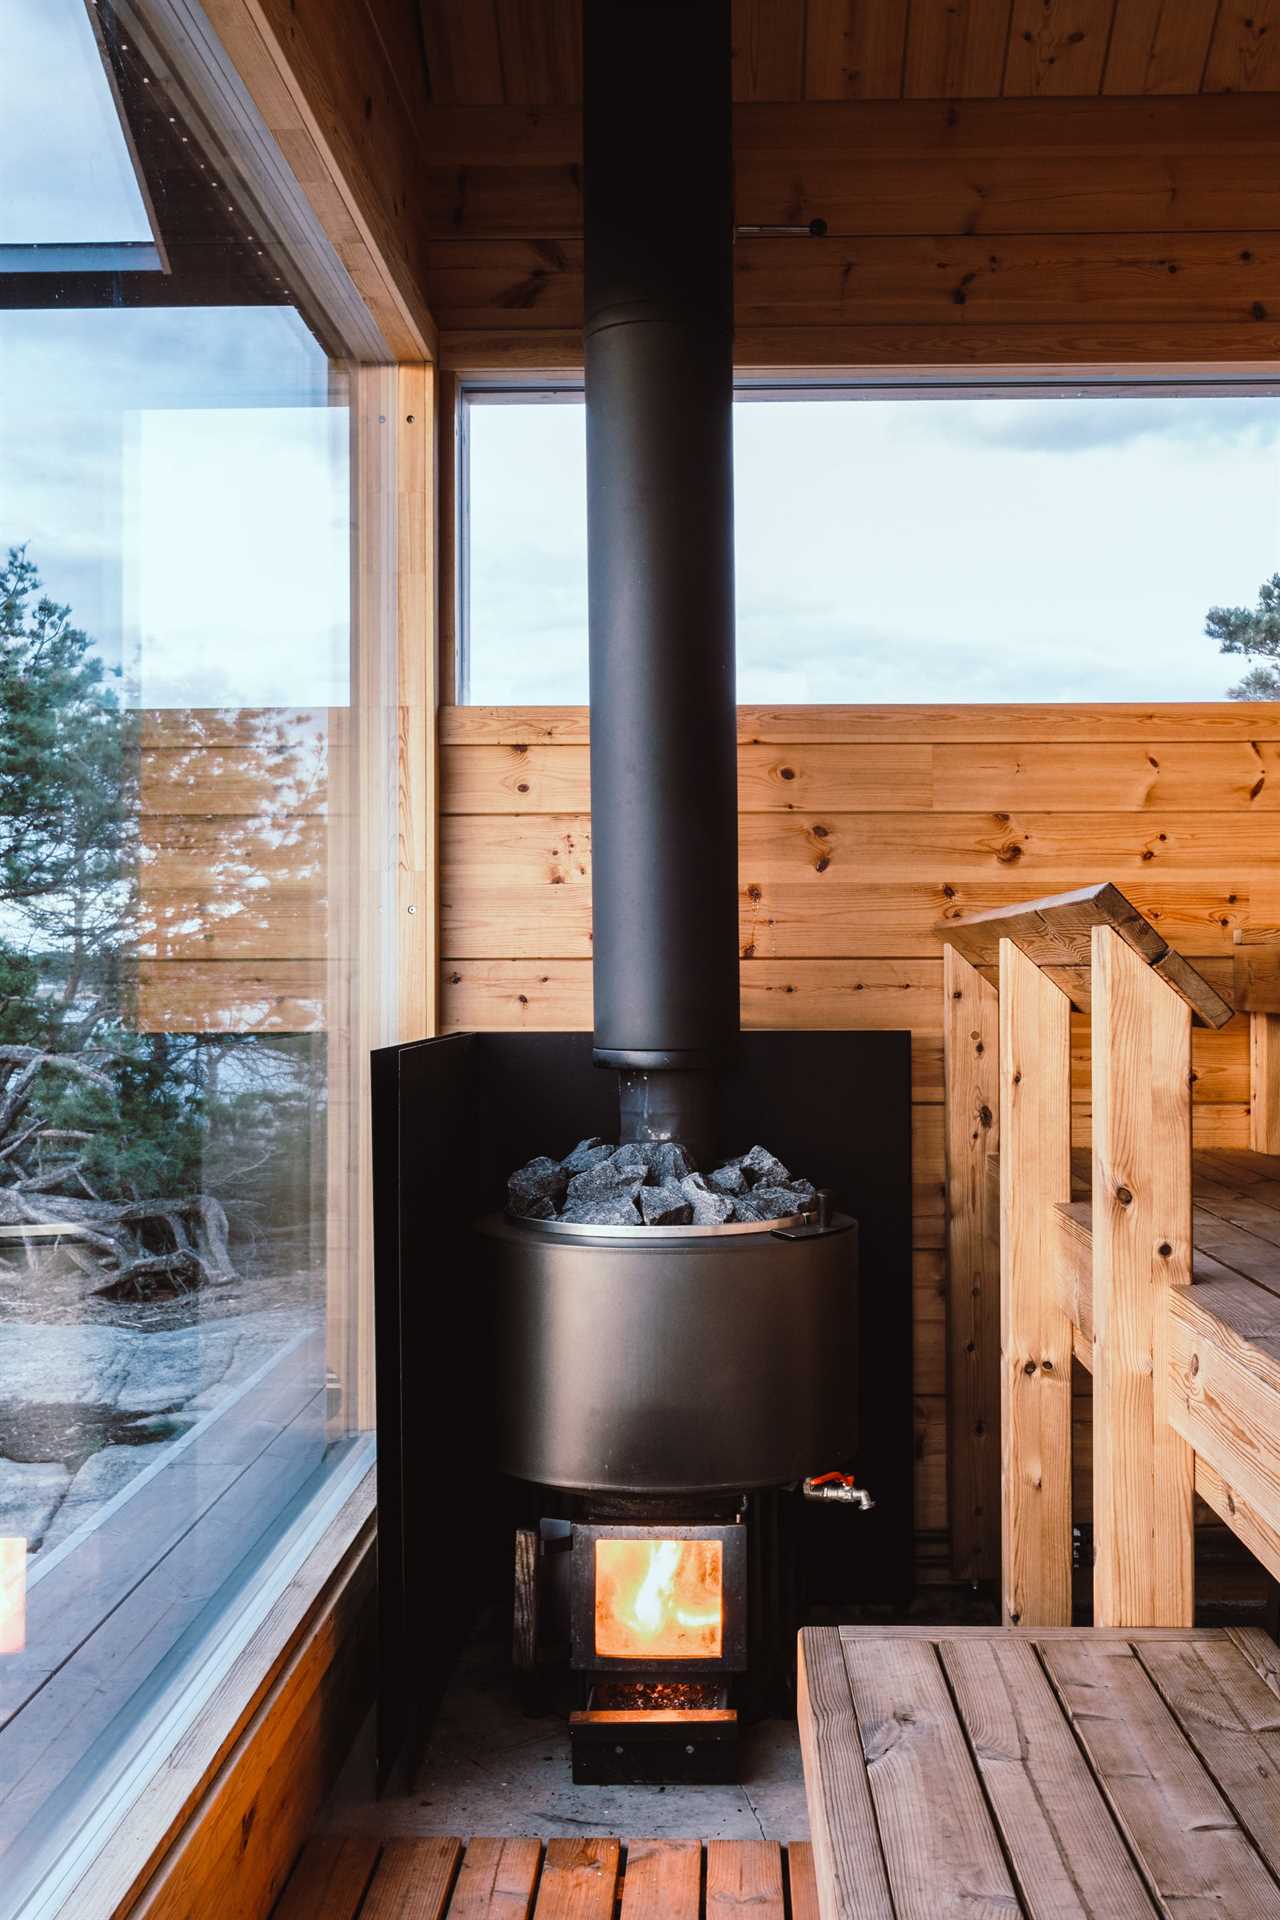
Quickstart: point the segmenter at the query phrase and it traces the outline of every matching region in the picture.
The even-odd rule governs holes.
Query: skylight
[[[109,74],[96,39],[88,0],[5,0],[0,20],[0,271],[159,269],[162,263]]]

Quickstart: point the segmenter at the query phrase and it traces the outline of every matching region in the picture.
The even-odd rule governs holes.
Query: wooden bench
[[[301,1856],[275,1912],[275,1920],[446,1920],[587,1920],[732,1920],[736,1914],[755,1920],[820,1920],[812,1850],[807,1842],[781,1846],[768,1841],[620,1840],[611,1838],[517,1838],[474,1838],[466,1845],[455,1837],[385,1840],[328,1837],[312,1840]]]
[[[1275,1575],[1280,1573],[1280,1216],[1280,1163],[1250,1152],[1199,1154],[1192,1153],[1192,1025],[1223,1027],[1234,1009],[1111,884],[943,923],[949,1284],[952,1309],[954,1523],[970,1573],[999,1574],[1007,1624],[1069,1627],[1072,1619],[1071,1454],[1073,1357],[1093,1374],[1094,1622],[1103,1627],[1190,1626],[1194,1617],[1193,1499],[1197,1491]],[[1071,1011],[1091,1013],[1091,1145],[1082,1193],[1072,1182]],[[1252,949],[1253,994],[1264,997],[1259,949]],[[1261,1041],[1254,1053],[1280,1064],[1280,1051]],[[1002,1516],[997,1554],[989,1519]]]
[[[1280,1700],[1274,1643],[1259,1630],[1110,1632],[1094,1630],[824,1628],[801,1632],[800,1713],[820,1920],[1015,1920],[1197,1920],[1273,1920],[1280,1915]]]

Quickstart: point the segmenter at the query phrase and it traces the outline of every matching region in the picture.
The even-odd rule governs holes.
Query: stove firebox
[[[747,1530],[742,1512],[729,1524],[574,1524],[570,1560],[572,1663],[586,1687],[585,1705],[570,1715],[573,1780],[582,1784],[731,1781],[736,1777],[738,1713],[730,1694],[732,1679],[747,1666]]]

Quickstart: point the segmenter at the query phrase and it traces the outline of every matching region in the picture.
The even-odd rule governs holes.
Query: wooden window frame
[[[358,1150],[357,1194],[345,1280],[328,1301],[329,1361],[353,1386],[342,1427],[369,1430],[373,1423],[372,1197],[367,1117],[369,1047],[433,1035],[437,1029],[436,842],[437,580],[437,438],[441,400],[434,324],[400,250],[377,159],[354,133],[362,116],[333,92],[348,72],[341,48],[308,47],[285,9],[263,0],[122,0],[144,29],[156,6],[209,104],[235,127],[247,170],[287,214],[285,240],[310,246],[322,303],[348,339],[354,463],[353,610],[359,633],[353,744],[361,789],[349,851],[364,883],[350,954],[359,979],[358,1020],[347,1044],[359,1063],[355,1114],[345,1136]],[[220,1909],[234,1888],[237,1910],[269,1910],[372,1698],[376,1635],[376,1491],[371,1438],[356,1444],[278,1547],[241,1630],[226,1636],[222,1668],[175,1699],[171,1724],[184,1723],[180,1739],[104,1802],[98,1830],[84,1829],[27,1904],[45,1920],[134,1915],[152,1920]],[[308,22],[313,35],[337,34],[337,15]],[[290,1759],[272,1772],[271,1761],[287,1743]],[[383,805],[365,805],[371,779]]]

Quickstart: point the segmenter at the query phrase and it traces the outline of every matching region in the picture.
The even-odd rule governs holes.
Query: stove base
[[[738,1776],[738,1714],[728,1707],[671,1710],[599,1708],[591,1705],[570,1715],[570,1739],[573,1782],[584,1785],[686,1784],[691,1785],[737,1784]]]

